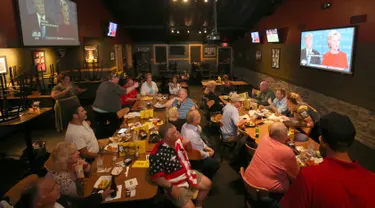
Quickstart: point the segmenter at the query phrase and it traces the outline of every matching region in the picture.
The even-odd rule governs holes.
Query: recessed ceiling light
[[[187,29],[187,33],[190,33],[189,29],[188,31]]]
[[[207,30],[204,30],[204,33],[207,33]]]
[[[177,35],[178,34],[181,32],[177,31]]]
[[[204,0],[205,3],[209,2],[207,1],[209,0]]]
[[[183,2],[188,2],[188,0],[183,0]]]
[[[199,35],[200,34],[203,32],[199,31]]]
[[[173,28],[171,31],[171,33],[174,33],[175,32]]]

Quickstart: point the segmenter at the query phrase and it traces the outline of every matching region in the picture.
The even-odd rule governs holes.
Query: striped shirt
[[[186,98],[185,102],[181,102],[181,105],[179,109],[178,107],[178,118],[181,119],[186,119],[186,116],[189,111],[190,111],[192,107],[196,106],[196,105],[192,99],[188,98]],[[177,100],[175,100],[172,105],[172,106],[177,107],[179,101]]]

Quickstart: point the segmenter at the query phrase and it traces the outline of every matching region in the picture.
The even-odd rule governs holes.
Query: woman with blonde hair
[[[78,94],[84,91],[84,90],[76,86],[71,82],[71,76],[67,73],[60,73],[57,78],[59,83],[55,86],[53,88],[51,92],[51,97],[56,101],[54,106],[55,116],[55,124],[57,132],[61,132],[65,130],[70,120],[70,112],[73,107],[80,104],[80,101],[76,94]]]
[[[220,100],[218,96],[217,96],[215,92],[216,86],[216,82],[211,80],[211,81],[208,82],[206,88],[204,92],[204,99],[205,99],[210,112],[218,112],[222,110],[223,106],[220,102]]]
[[[339,46],[340,48],[341,35],[337,30],[333,30],[329,32],[328,37],[328,43],[329,51],[323,55],[323,58],[322,65],[347,69],[348,67],[348,63],[347,56],[345,52],[340,51]]]
[[[57,145],[53,150],[50,157],[47,161],[45,165],[48,171],[47,176],[51,176],[61,188],[61,193],[65,195],[72,196],[83,196],[83,180],[86,174],[90,173],[91,165],[81,159],[75,145],[70,143],[62,142],[57,144]]]
[[[142,85],[141,88],[141,95],[146,96],[153,96],[157,94],[158,92],[158,88],[155,82],[153,80],[152,82],[152,77],[151,73],[147,73],[144,75],[146,80]]]

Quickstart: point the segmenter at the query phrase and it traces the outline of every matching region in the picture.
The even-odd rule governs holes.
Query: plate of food
[[[110,184],[111,180],[111,176],[100,176],[98,180],[95,182],[94,187],[95,189],[99,189],[103,190],[107,188]]]
[[[156,108],[165,108],[166,106],[166,105],[158,102],[159,103],[157,103],[153,106]]]
[[[255,127],[256,125],[254,122],[250,121],[248,123],[247,121],[245,125],[247,126],[245,127]]]
[[[140,99],[143,101],[149,101],[153,100],[153,97],[147,96],[145,96]]]
[[[120,174],[122,172],[123,168],[121,167],[114,167],[111,172],[112,175],[116,176]]]
[[[109,152],[117,152],[118,148],[118,143],[111,143],[107,145],[107,147],[106,145],[104,149]]]

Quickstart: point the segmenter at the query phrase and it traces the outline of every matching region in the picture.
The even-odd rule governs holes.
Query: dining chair
[[[250,146],[246,143],[245,142],[246,149],[249,155],[249,156],[253,157],[254,153],[255,153],[256,149]]]
[[[244,176],[244,169],[242,166],[240,169],[241,180],[242,179],[246,193],[244,199],[245,207],[263,207],[262,204],[262,200],[267,199],[269,199],[269,193],[267,189],[255,186],[249,183]]]
[[[193,149],[192,150],[187,152],[187,153],[189,160],[197,161],[202,160],[201,152],[197,150]]]
[[[4,195],[10,198],[9,199],[10,204],[14,205],[15,204],[21,199],[21,196],[25,189],[30,185],[34,183],[38,180],[38,176],[35,174],[33,174],[26,177],[19,182],[10,189],[10,190]]]
[[[221,129],[222,126],[223,128],[224,124],[222,121],[219,121],[219,127],[220,125],[219,131],[220,145],[219,145],[221,150],[220,151],[220,155],[221,159],[220,162],[222,162],[224,157],[224,155],[227,149],[231,149],[234,145],[236,142],[233,138],[235,137],[229,137],[226,139],[225,140],[222,132]]]

